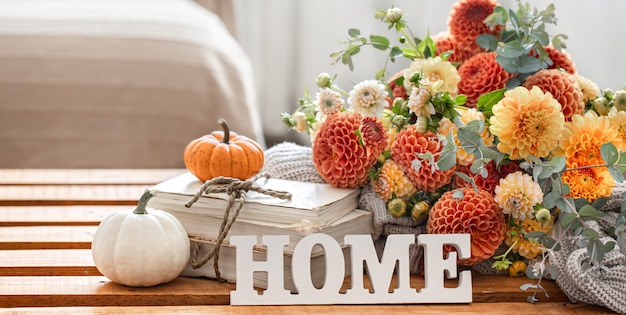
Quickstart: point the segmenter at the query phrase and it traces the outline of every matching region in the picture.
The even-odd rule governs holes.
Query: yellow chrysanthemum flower
[[[533,87],[530,91],[522,86],[506,92],[504,98],[492,107],[493,115],[490,119],[490,131],[499,138],[500,142],[497,146],[499,151],[510,155],[510,159],[514,160],[525,158],[530,155],[541,158],[549,155],[552,150],[556,148],[562,136],[565,120],[559,103],[554,99],[550,93],[544,93],[537,87]]]
[[[461,147],[461,142],[459,141],[457,136],[458,132],[457,126],[447,118],[443,118],[440,122],[438,133],[445,137],[451,132],[453,133],[453,137],[458,148],[456,155],[458,164],[466,166],[470,165],[474,162],[475,158],[472,153],[468,153],[465,149]],[[459,109],[460,117],[461,121],[465,124],[472,122],[470,121],[480,120],[484,121],[485,119],[483,114],[475,108],[470,108],[466,109]],[[494,136],[489,132],[488,128],[484,128],[481,137],[486,145],[488,146],[494,143]]]
[[[531,176],[525,173],[518,171],[508,175],[500,181],[494,192],[495,196],[494,199],[502,209],[504,214],[510,214],[514,219],[523,220],[527,218],[532,217],[533,207],[543,201],[543,192],[540,186],[535,182]]]
[[[374,182],[373,186],[374,190],[378,193],[381,198],[388,200],[392,198],[394,194],[398,198],[408,197],[416,193],[416,189],[410,181],[408,177],[404,174],[400,166],[392,160],[386,160],[380,170],[378,180]]]
[[[565,156],[568,163],[576,163],[581,166],[588,165],[604,164],[600,152],[602,144],[610,142],[618,145],[618,131],[616,127],[611,124],[607,116],[598,116],[598,114],[592,111],[588,111],[583,115],[573,115],[570,122],[565,123],[565,128],[558,148],[554,150],[554,154]]]
[[[615,181],[606,167],[599,167],[580,169],[575,169],[581,165],[575,163],[568,163],[567,168],[574,168],[574,170],[567,171],[563,173],[562,178],[563,182],[569,185],[570,191],[567,197],[578,198],[583,198],[591,202],[592,202],[601,197],[609,197],[615,184]]]
[[[404,73],[405,79],[404,84],[407,91],[411,91],[414,86],[410,79],[413,74],[417,72],[422,75],[422,84],[429,85],[441,81],[440,85],[437,90],[439,91],[448,92],[454,96],[457,94],[457,86],[460,81],[460,77],[456,68],[449,61],[445,61],[438,56],[437,57],[421,58],[415,59]]]
[[[506,233],[505,244],[510,247],[518,237],[519,239],[512,249],[513,252],[518,254],[527,259],[533,259],[539,255],[544,248],[541,244],[524,238],[521,234],[522,234],[518,227],[510,227]],[[554,226],[552,219],[546,223],[542,224],[531,218],[527,218],[520,223],[524,232],[534,232],[541,231],[550,234]]]
[[[617,129],[617,141],[614,142],[618,150],[623,151],[621,152],[626,152],[626,111],[618,111],[616,108],[612,108],[608,115],[610,124]]]

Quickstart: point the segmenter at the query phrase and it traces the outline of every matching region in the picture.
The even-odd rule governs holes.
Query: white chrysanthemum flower
[[[435,108],[431,102],[430,104],[431,94],[429,89],[425,86],[418,87],[413,87],[409,96],[408,105],[409,111],[419,117],[422,116],[429,117],[436,114]]]
[[[334,113],[340,112],[345,102],[344,101],[341,96],[341,94],[329,88],[323,88],[318,91],[316,95],[316,99],[313,103],[316,107],[316,111],[321,112],[327,115]]]
[[[580,87],[583,94],[583,98],[585,103],[592,100],[596,99],[600,95],[601,91],[599,87],[596,83],[589,79],[585,77],[575,74],[575,76],[578,82]]]
[[[388,104],[386,99],[388,94],[384,85],[375,80],[367,80],[356,84],[349,94],[348,103],[353,111],[361,114],[365,116],[370,116],[381,117],[383,110]]]
[[[420,84],[427,86],[433,84],[437,85],[434,90],[448,92],[453,95],[456,95],[458,90],[457,87],[461,79],[456,67],[453,66],[449,61],[445,61],[439,57],[420,58],[413,61],[405,72],[405,78],[404,83],[406,91],[410,91],[414,87],[414,83],[410,81],[410,77],[416,72],[421,74]]]

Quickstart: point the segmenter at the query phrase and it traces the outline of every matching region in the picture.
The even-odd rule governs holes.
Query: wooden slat
[[[56,185],[79,184],[106,184],[117,185],[140,184],[155,184],[183,173],[185,169],[3,169],[0,173],[0,185]]]
[[[136,205],[143,192],[152,186],[144,185],[70,185],[48,186],[27,186],[5,185],[0,187],[0,206],[38,206],[61,205]]]
[[[6,206],[0,208],[0,226],[26,226],[49,225],[98,225],[101,220],[108,215],[114,212],[126,209],[132,208],[132,206],[49,206],[45,207],[41,206]]]
[[[591,314],[613,314],[613,312],[601,307],[584,304],[542,302],[533,304],[521,302],[517,303],[498,303],[497,308],[492,304],[478,303],[451,305],[378,305],[374,306],[360,305],[295,306],[239,306],[217,305],[185,306],[148,306],[114,307],[97,307],[17,308],[4,311],[14,314],[40,314],[61,315],[78,313],[83,314],[105,315],[109,314],[164,315],[199,315],[212,314],[216,315],[239,314],[254,314],[258,315],[281,314],[318,314],[322,313],[338,315],[357,314],[416,314],[445,315],[453,313],[462,314],[540,314],[545,315],[578,314],[582,315]]]
[[[96,269],[90,249],[58,249],[56,250],[4,250],[0,251],[0,276],[98,276],[102,274]]]
[[[88,226],[20,226],[0,227],[0,250],[31,249],[89,249],[95,233],[97,226]]]
[[[185,305],[228,304],[230,300],[230,291],[235,289],[234,285],[210,280],[180,277],[167,284],[146,288],[133,288],[113,283],[103,276],[24,276],[20,277],[0,277],[0,307],[17,307],[40,306],[44,307],[59,306],[116,306],[123,305],[127,306],[152,305]]]

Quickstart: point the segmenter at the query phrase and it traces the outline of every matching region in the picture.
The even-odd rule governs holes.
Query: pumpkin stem
[[[230,130],[229,126],[225,119],[220,118],[218,121],[218,125],[219,123],[222,127],[224,132],[224,137],[222,141],[222,143],[229,144]]]
[[[150,190],[146,189],[141,197],[138,202],[137,206],[133,212],[135,214],[148,214],[146,207],[149,200],[153,197],[154,197],[154,193]]]

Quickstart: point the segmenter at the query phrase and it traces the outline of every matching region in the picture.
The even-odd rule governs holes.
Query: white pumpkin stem
[[[145,191],[139,200],[136,209],[132,212],[135,214],[148,214],[147,210],[146,209],[148,202],[153,196],[154,198],[154,194],[153,192],[149,190],[145,190]]]
[[[220,118],[218,121],[218,125],[219,123],[223,129],[224,133],[224,137],[222,141],[222,143],[229,144],[230,133],[230,129],[228,124],[225,119]]]

